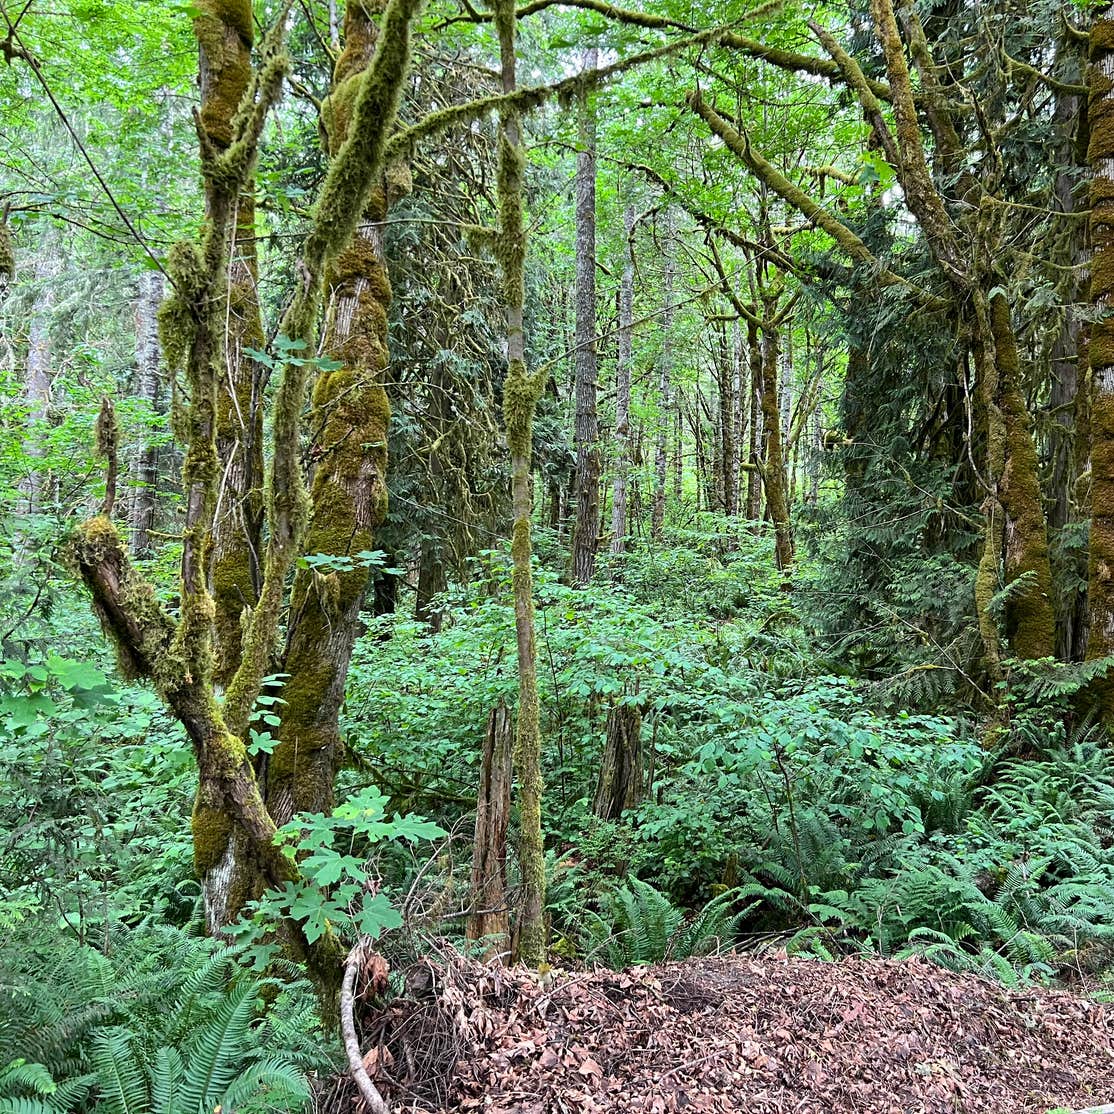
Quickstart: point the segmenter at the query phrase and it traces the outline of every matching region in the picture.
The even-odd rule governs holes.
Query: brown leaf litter
[[[542,978],[525,970],[493,968],[448,953],[408,974],[410,995],[363,1017],[367,1070],[398,1112],[472,1111],[490,1114],[601,1114],[605,1112],[744,1112],[748,1114],[1020,1114],[1114,1102],[1114,1009],[1063,991],[1032,989],[1013,991],[976,976],[955,974],[918,958],[898,961],[852,957],[833,964],[802,957],[729,955],[617,972],[552,973]],[[328,1114],[360,1113],[351,1083],[338,1080],[323,1104]]]

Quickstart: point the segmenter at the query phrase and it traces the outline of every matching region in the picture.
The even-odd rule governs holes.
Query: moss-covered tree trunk
[[[515,740],[515,762],[519,794],[519,857],[522,889],[517,931],[520,960],[532,966],[540,965],[546,954],[544,911],[546,880],[541,818],[542,797],[540,707],[537,676],[531,526],[533,506],[531,468],[534,415],[546,381],[544,371],[529,373],[526,363],[524,321],[526,239],[523,215],[523,183],[526,161],[519,111],[510,103],[501,108],[498,165],[499,226],[496,239],[502,274],[507,333],[508,368],[504,385],[504,412],[511,463],[513,592],[515,612],[519,701]],[[516,20],[513,0],[494,0],[494,21],[499,41],[502,90],[509,94],[516,89]]]
[[[218,208],[229,223],[228,238],[230,249],[222,310],[223,324],[218,341],[222,349],[215,415],[216,454],[220,475],[212,532],[209,583],[214,609],[214,682],[223,689],[240,665],[241,614],[257,602],[261,579],[263,497],[262,410],[262,367],[245,349],[263,350],[265,344],[257,288],[254,181],[249,177],[227,207],[221,196],[223,187],[211,180],[206,185],[206,216],[212,221]],[[234,120],[253,77],[254,18],[250,0],[201,0],[193,23],[199,46],[200,124],[206,141],[216,153],[226,153],[234,138]]]
[[[780,346],[780,332],[773,323],[765,325],[762,332],[762,352],[759,393],[763,422],[764,444],[762,477],[768,511],[775,531],[775,557],[779,571],[785,573],[791,568],[794,558],[794,544],[789,505],[789,493],[783,449],[782,425],[778,394],[778,381]],[[774,314],[772,306],[767,306],[766,317],[772,321]]]
[[[999,292],[989,301],[990,319],[997,369],[999,404],[1005,442],[1005,455],[999,490],[1004,514],[1004,574],[1007,585],[1025,576],[1025,587],[1010,598],[1005,615],[1006,635],[1014,655],[1028,660],[1053,655],[1055,648],[1055,622],[1046,526],[1032,425],[1022,392],[1020,363],[1007,298]]]
[[[207,574],[222,474],[216,448],[229,268],[236,202],[252,173],[260,134],[280,91],[288,60],[282,47],[285,16],[270,34],[233,125],[232,141],[221,151],[200,127],[201,165],[207,193],[208,217],[197,241],[177,244],[166,261],[172,285],[159,317],[168,364],[183,374],[188,404],[183,420],[186,449],[183,471],[185,515],[178,618],[159,604],[153,586],[137,573],[113,524],[101,514],[75,530],[70,552],[127,674],[149,679],[185,728],[197,760],[199,785],[192,822],[196,865],[203,878],[227,866],[231,835],[245,840],[264,883],[279,886],[298,877],[297,867],[274,847],[275,824],[243,740],[263,678],[271,668],[289,574],[302,547],[310,510],[301,469],[301,422],[308,373],[305,359],[284,362],[274,397],[271,471],[266,490],[267,540],[259,602],[247,613],[240,662],[221,703],[214,674],[215,611]],[[410,56],[410,27],[420,0],[389,0],[383,19],[379,47],[354,96],[351,133],[329,166],[299,258],[291,269],[297,280],[279,331],[302,349],[312,351],[326,269],[350,243],[382,168],[387,135],[393,123]],[[288,922],[281,933],[296,958],[305,959],[327,1005],[335,993],[340,971],[332,942],[327,938],[310,948],[296,922]],[[210,926],[219,929],[240,912],[237,902],[247,895],[212,884],[207,891],[222,898],[209,912]]]
[[[1088,589],[1090,622],[1087,657],[1094,660],[1114,653],[1114,4],[1102,4],[1094,12],[1089,45],[1088,90],[1090,189],[1090,233],[1092,249],[1090,298],[1097,317],[1090,325],[1089,358],[1091,381],[1091,455],[1092,467]],[[1102,715],[1108,726],[1114,726],[1114,685],[1106,681],[1100,689]]]
[[[280,825],[297,811],[329,811],[333,801],[333,783],[343,752],[337,724],[352,650],[359,628],[359,615],[368,588],[370,571],[359,555],[374,549],[373,530],[383,522],[387,508],[387,433],[390,411],[383,377],[388,363],[387,318],[391,295],[382,238],[388,203],[386,174],[374,186],[352,240],[338,255],[327,277],[330,302],[322,348],[324,357],[338,365],[321,371],[313,388],[311,418],[313,475],[310,520],[304,544],[306,554],[327,554],[339,559],[335,567],[299,569],[291,593],[287,643],[281,669],[289,675],[284,688],[279,743],[267,762],[267,805]],[[383,10],[378,0],[352,0],[345,10],[343,49],[336,66],[333,90],[323,107],[322,119],[331,157],[335,157],[350,134],[354,99],[374,52],[378,32],[373,17]]]
[[[763,413],[761,405],[762,363],[762,348],[757,322],[747,320],[748,374],[747,378],[750,416],[748,450],[746,515],[749,521],[757,524],[761,518],[762,506],[761,446],[763,439]]]

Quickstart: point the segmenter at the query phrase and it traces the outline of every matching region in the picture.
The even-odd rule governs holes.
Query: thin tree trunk
[[[628,527],[628,483],[632,452],[630,420],[634,277],[633,234],[635,215],[633,207],[629,205],[624,210],[624,227],[625,233],[622,274],[619,293],[618,334],[618,351],[616,371],[616,437],[617,449],[612,504],[612,529],[611,552],[615,555],[621,554],[626,546]]]
[[[534,415],[546,381],[545,371],[527,372],[523,316],[526,242],[523,217],[523,182],[526,160],[518,109],[508,105],[501,110],[498,179],[499,221],[499,261],[502,269],[507,332],[508,369],[504,387],[504,411],[512,475],[512,583],[515,609],[519,704],[515,743],[515,764],[518,775],[520,831],[519,850],[522,890],[518,927],[519,959],[535,968],[545,960],[546,949],[544,906],[546,882],[541,817],[542,798],[540,708],[537,679],[531,533],[532,507],[531,463]],[[500,45],[501,84],[505,94],[516,89],[516,20],[514,0],[494,0],[493,14]]]
[[[489,941],[487,956],[507,954],[510,943],[510,924],[506,878],[507,838],[511,805],[513,743],[512,717],[505,704],[501,701],[490,713],[485,737],[478,794],[471,879],[471,911],[466,926],[466,939]]]
[[[762,350],[757,325],[748,321],[747,330],[748,361],[749,371],[750,426],[748,453],[749,463],[747,501],[747,519],[758,526],[762,515],[762,465],[759,446],[763,444],[764,423],[761,405],[762,387]]]
[[[574,438],[577,456],[575,482],[576,514],[572,540],[572,584],[585,585],[590,581],[594,570],[600,527],[599,485],[601,466],[597,409],[596,280],[596,131],[594,111],[587,92],[582,92],[579,109],[579,146],[576,175],[576,248],[575,365],[576,369]],[[585,70],[596,69],[598,51],[593,47],[586,53]]]
[[[763,478],[767,504],[774,527],[777,568],[784,573],[793,565],[794,545],[790,519],[788,490],[782,444],[782,431],[778,399],[779,340],[777,329],[769,325],[763,330],[761,372],[761,405],[763,414],[765,435],[764,444]],[[767,317],[773,317],[773,307],[767,307]]]
[[[667,209],[663,223],[664,277],[663,281],[662,344],[659,363],[658,406],[659,411],[655,447],[655,481],[651,514],[651,536],[655,541],[660,539],[664,522],[667,479],[667,456],[668,436],[673,416],[673,402],[671,384],[673,297],[675,266],[671,216]]]
[[[53,378],[53,357],[51,331],[56,292],[57,263],[47,249],[36,261],[34,269],[35,290],[30,316],[24,397],[31,436],[24,441],[23,449],[27,460],[27,472],[20,486],[29,514],[41,513],[45,500],[50,477],[36,462],[42,458],[44,437],[50,413]]]
[[[746,426],[747,411],[745,407],[747,378],[742,329],[737,319],[732,325],[732,372],[733,378],[732,399],[733,405],[732,434],[725,463],[726,475],[730,477],[729,486],[724,488],[731,493],[726,510],[728,515],[735,516],[739,514],[741,502],[741,449]]]
[[[148,413],[153,417],[162,413],[162,389],[157,314],[163,295],[163,275],[156,271],[145,271],[139,279],[136,318],[136,358],[135,397],[146,405]],[[134,491],[129,510],[129,528],[132,551],[138,556],[149,556],[152,550],[150,532],[154,526],[157,506],[160,455],[159,448],[148,433],[137,455],[133,475]]]

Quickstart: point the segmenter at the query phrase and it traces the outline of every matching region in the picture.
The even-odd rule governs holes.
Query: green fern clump
[[[333,1066],[324,1054],[307,983],[278,986],[239,970],[229,951],[171,928],[126,936],[110,959],[89,947],[58,948],[52,957],[36,962],[25,956],[24,971],[10,973],[0,984],[0,1055],[14,1064],[0,1075],[0,1114],[61,1114],[78,1109],[90,1094],[101,1114],[193,1114],[208,1110],[304,1110],[309,1100],[307,1073]],[[265,996],[281,1002],[282,1016],[264,1009]]]
[[[601,961],[613,969],[676,960],[716,950],[732,941],[738,926],[751,907],[737,911],[740,894],[735,890],[725,891],[708,902],[691,919],[651,884],[634,878],[611,894],[609,916],[589,913],[583,942],[585,954],[590,961]]]

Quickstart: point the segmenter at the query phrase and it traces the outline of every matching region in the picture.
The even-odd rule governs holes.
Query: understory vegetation
[[[1114,4],[854,0],[849,4],[650,3],[372,0],[0,3],[0,710],[0,1114],[227,1114],[306,1109],[349,1071],[370,1114],[389,1066],[360,1045],[431,957],[455,953],[536,972],[629,967],[735,950],[815,958],[924,956],[956,973],[1110,999],[1114,986],[1114,113]]]

